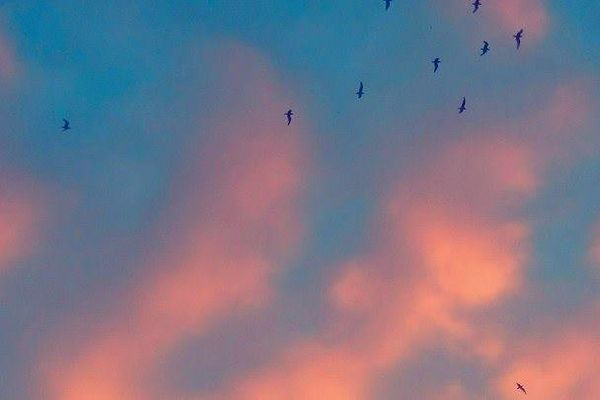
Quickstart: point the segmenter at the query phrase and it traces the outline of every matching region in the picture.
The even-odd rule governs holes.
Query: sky
[[[383,1],[161,0],[53,1],[0,1],[0,395],[5,400],[434,400],[517,399],[516,381],[524,385],[531,400],[600,399],[600,84],[600,3],[594,0],[485,0],[475,15],[469,0],[394,0],[387,12]],[[524,28],[523,46],[517,51],[512,35]],[[362,80],[366,94],[360,101],[354,94]],[[291,107],[295,115],[289,127],[283,114]],[[491,52],[480,57],[483,40],[490,42]],[[70,120],[72,130],[61,132],[62,118]],[[431,60],[441,58],[440,70],[434,74]],[[468,110],[457,114],[463,96]]]

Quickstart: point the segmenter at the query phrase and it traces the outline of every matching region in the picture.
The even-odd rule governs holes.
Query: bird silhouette
[[[526,396],[527,394],[527,392],[525,388],[521,384],[517,382],[516,384],[517,386],[517,390],[521,390]]]
[[[465,111],[466,111],[467,107],[466,109],[466,99],[467,98],[463,97],[462,103],[459,109],[459,114],[461,114]]]
[[[487,41],[483,41],[484,45],[481,49],[482,53],[481,52],[480,56],[486,55],[485,54],[490,51],[490,47],[488,42]]]
[[[364,86],[362,81],[361,80],[360,85],[358,91],[357,90],[356,94],[360,100],[360,98],[362,98],[365,93],[364,90]]]
[[[515,38],[517,45],[517,49],[520,49],[521,43],[522,37],[523,39],[524,29],[522,29],[519,31],[514,35],[512,36]]]
[[[440,58],[438,57],[439,58],[435,58],[432,62],[434,65],[434,73],[438,71],[439,67],[439,65],[441,62]]]
[[[63,119],[64,125],[63,123],[62,130],[64,132],[71,129],[69,120]]]
[[[393,0],[384,0],[385,2],[385,9],[386,11],[390,8],[391,2]]]
[[[292,117],[294,114],[292,110],[290,109],[284,114],[287,118],[287,122],[288,127],[290,125],[292,121]]]
[[[480,0],[475,0],[475,2],[471,4],[474,6],[473,14],[477,12],[482,4]]]

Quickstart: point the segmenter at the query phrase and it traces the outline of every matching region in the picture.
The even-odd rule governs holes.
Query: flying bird
[[[63,119],[64,125],[63,123],[62,130],[64,132],[71,129],[69,120]]]
[[[385,2],[385,9],[386,11],[390,8],[391,2],[393,0],[384,0]]]
[[[290,109],[284,114],[287,118],[288,124],[287,122],[288,127],[290,125],[292,121],[292,117],[294,114],[292,110]]]
[[[474,6],[473,14],[477,12],[482,4],[480,0],[475,0],[475,2],[471,4]]]
[[[527,392],[525,388],[521,384],[517,382],[516,385],[517,383],[517,390],[521,390],[526,396],[527,394]]]
[[[463,97],[462,103],[459,109],[459,114],[461,114],[465,111],[466,111],[467,107],[466,109],[466,99],[467,98]]]
[[[362,98],[365,93],[364,90],[364,86],[362,81],[361,80],[360,85],[358,91],[357,90],[356,94],[360,100],[360,98]]]
[[[440,58],[438,57],[439,58],[435,58],[432,62],[434,65],[434,73],[438,71],[439,67],[439,65],[441,62]]]
[[[485,54],[490,51],[490,47],[488,42],[487,41],[483,41],[484,45],[481,49],[482,53],[481,52],[480,56],[486,55]]]
[[[519,49],[521,45],[521,41],[523,37],[524,31],[524,29],[522,29],[519,31],[514,35],[512,36],[515,38],[517,45],[517,49]]]

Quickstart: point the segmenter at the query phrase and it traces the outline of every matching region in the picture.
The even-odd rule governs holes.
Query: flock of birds
[[[524,29],[521,29],[513,36],[516,42],[516,46],[517,50],[520,49],[524,33]],[[491,48],[488,42],[484,40],[480,56],[483,56],[489,52]],[[358,99],[361,99],[365,94],[363,81],[362,80],[356,93]],[[291,124],[294,113],[292,109],[290,109],[284,114],[286,117],[288,126]],[[438,71],[442,60],[438,57],[432,61],[434,68],[434,74]],[[475,0],[473,4],[473,14],[478,12],[482,5],[481,0]],[[460,107],[458,109],[460,114],[464,113],[467,110],[466,105],[466,97],[463,97]],[[63,119],[62,131],[65,132],[71,129],[70,123],[67,119]],[[527,391],[523,385],[517,382],[516,385],[516,389],[527,395]],[[393,0],[383,0],[385,3],[385,10],[388,11]]]
[[[513,37],[515,39],[517,51],[519,50],[524,36],[524,29],[520,29]],[[476,0],[472,3],[473,9],[472,14],[478,13],[482,5],[482,0]],[[483,40],[483,45],[480,56],[486,55],[491,49],[489,42]],[[463,97],[459,108],[458,109],[460,115],[467,110],[467,101],[466,97]],[[363,81],[360,81],[358,91],[355,93],[360,100],[365,94]],[[287,119],[287,125],[289,126],[292,122],[294,114],[293,110],[289,109],[284,115]],[[437,73],[440,67],[442,60],[438,57],[432,61],[434,68],[434,73]],[[385,11],[389,10],[393,0],[383,0],[385,3]]]
[[[516,43],[516,49],[519,50],[524,36],[524,29],[521,29],[513,35]],[[483,46],[481,49],[480,57],[486,55],[491,49],[489,42],[483,40]],[[478,13],[482,5],[482,0],[476,0],[472,3],[473,9],[472,14]],[[364,84],[361,80],[356,94],[359,100],[365,95]],[[293,116],[295,115],[292,109],[289,109],[284,115],[287,119],[287,125],[289,126],[292,122]],[[466,97],[463,97],[458,112],[460,114],[464,113],[467,109],[467,101]],[[437,73],[440,67],[442,60],[438,57],[432,61],[434,68],[433,72]],[[527,395],[527,390],[521,383],[517,382],[516,385],[516,390],[520,391]],[[383,0],[385,3],[385,10],[388,11],[393,0]]]

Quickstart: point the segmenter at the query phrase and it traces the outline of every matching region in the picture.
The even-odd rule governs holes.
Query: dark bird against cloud
[[[393,0],[384,0],[385,2],[385,9],[386,11],[390,8],[391,2]]]
[[[463,97],[462,103],[459,109],[459,114],[462,114],[465,110],[466,112],[466,99],[467,98]]]
[[[482,54],[481,52],[480,56],[486,55],[485,54],[490,51],[490,47],[488,42],[487,41],[483,41],[484,45],[481,49]]]
[[[365,93],[364,90],[364,86],[362,81],[361,80],[360,85],[358,91],[357,90],[356,94],[360,100],[360,98],[362,98]]]
[[[439,58],[435,58],[432,62],[434,65],[434,73],[438,71],[439,65],[441,62],[440,58],[438,57]]]
[[[284,114],[287,118],[287,122],[288,127],[290,125],[292,121],[292,117],[294,114],[292,110],[290,109]]]
[[[521,390],[526,396],[527,394],[526,389],[521,384],[517,382],[516,385],[517,383],[517,390]]]
[[[71,129],[69,120],[63,119],[64,125],[63,123],[62,130],[64,132]]]
[[[475,0],[475,2],[471,4],[474,6],[473,14],[477,12],[479,9],[481,5],[482,4],[480,0]]]
[[[512,36],[515,38],[517,45],[517,49],[520,49],[521,43],[522,37],[523,39],[524,29],[522,29],[519,31],[514,35]]]

